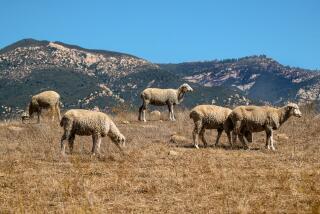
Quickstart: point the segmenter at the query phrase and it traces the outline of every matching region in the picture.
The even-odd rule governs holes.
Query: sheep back
[[[190,118],[192,118],[193,119],[195,123],[200,120],[202,121],[202,125],[206,127],[207,128],[215,129],[219,128],[223,128],[223,125],[226,120],[231,112],[231,109],[223,107],[212,105],[199,105],[197,106],[191,110],[190,114]]]
[[[241,127],[246,128],[246,130],[250,131],[255,132],[263,131],[265,126],[270,126],[274,128],[272,129],[278,129],[280,125],[279,122],[279,116],[276,108],[265,106],[259,107],[261,106],[239,106],[234,109],[230,115],[233,124],[234,124],[239,121],[241,122]]]

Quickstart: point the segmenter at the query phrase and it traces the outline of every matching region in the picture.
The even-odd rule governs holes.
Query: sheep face
[[[184,84],[180,86],[181,90],[184,92],[191,92],[194,90],[186,83],[184,83]]]
[[[126,138],[123,136],[125,135],[119,134],[120,135],[116,137],[115,142],[118,144],[123,146],[124,147],[126,142]]]
[[[287,106],[290,112],[290,115],[292,115],[300,118],[302,115],[301,111],[300,110],[298,105],[294,103],[289,103]]]

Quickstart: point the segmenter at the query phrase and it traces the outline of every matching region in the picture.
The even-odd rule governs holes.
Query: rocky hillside
[[[180,74],[171,72],[145,60],[131,55],[121,53],[106,51],[85,49],[80,47],[59,42],[40,41],[31,39],[24,39],[6,47],[0,50],[0,118],[7,117],[17,114],[24,110],[29,100],[31,95],[46,90],[55,90],[61,94],[63,105],[67,108],[91,108],[96,105],[104,109],[110,109],[115,106],[122,105],[134,108],[140,103],[139,93],[146,87],[177,87],[184,82],[189,80],[186,78],[182,78]],[[191,106],[201,103],[217,103],[223,105],[233,105],[246,103],[250,102],[241,90],[235,87],[217,86],[207,87],[191,81],[191,84],[196,90],[185,99],[184,106]]]
[[[237,59],[233,59],[218,61],[196,62],[176,64],[163,64],[159,66],[164,69],[177,74],[187,81],[199,84],[208,87],[216,86],[227,87],[233,86],[244,92],[250,99],[266,103],[277,104],[281,104],[288,101],[294,101],[302,103],[315,100],[320,100],[320,72],[286,66],[281,65],[276,61],[263,55],[258,56],[254,56]]]

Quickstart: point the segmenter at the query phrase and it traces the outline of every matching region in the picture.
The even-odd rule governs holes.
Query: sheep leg
[[[172,111],[171,115],[172,113],[172,121],[176,121],[176,119],[174,114],[173,105],[171,108],[171,113]]]
[[[143,106],[143,121],[146,122],[146,110],[149,103],[148,101],[144,101]]]
[[[96,148],[97,144],[98,136],[94,134],[95,135],[92,135],[93,146],[92,147],[92,152],[91,150],[92,155],[95,155],[96,153]]]
[[[97,153],[100,154],[101,138],[102,137],[98,137],[97,142]]]
[[[266,140],[266,147],[268,150],[273,149],[271,150],[275,150],[273,143],[273,132],[271,127],[267,127],[266,130],[266,137],[267,135]]]
[[[170,106],[170,104],[167,104],[169,113],[169,120],[171,121],[172,120],[172,116]]]
[[[224,129],[218,129],[217,132],[218,130],[218,134],[216,140],[215,146],[218,146],[220,137],[221,137],[223,130]]]
[[[271,147],[272,150],[275,151],[275,148],[273,142],[274,144],[273,135],[273,131],[271,131],[270,141]]]
[[[242,144],[244,149],[247,150],[248,148],[248,147],[245,141],[244,137],[242,133],[240,133],[239,136],[239,138]]]
[[[231,137],[230,131],[226,131],[226,132],[230,146],[233,147],[233,145]]]
[[[233,143],[231,144],[232,148],[235,144],[236,146],[237,141],[238,133],[237,135],[236,131],[232,131],[232,141]]]
[[[139,113],[138,120],[141,121],[142,120],[142,116],[143,106],[142,104],[139,109]]]
[[[265,131],[266,133],[266,141],[265,148],[269,150],[270,148],[270,142],[269,144],[270,140],[271,133],[270,129],[267,128]]]
[[[64,142],[67,138],[68,134],[69,136],[68,131],[65,131],[61,138],[61,154],[64,155],[65,155],[65,148],[66,146]]]
[[[208,144],[204,136],[205,132],[205,128],[203,126],[202,128],[199,135],[201,136],[202,141],[204,145],[204,147],[207,147]]]
[[[201,120],[196,122],[195,121],[195,126],[193,132],[193,141],[195,148],[199,149],[198,142],[199,133],[201,129],[202,124]]]
[[[250,143],[254,142],[253,141],[252,131],[251,133],[251,131],[246,131],[245,134],[245,139]]]
[[[71,135],[70,136],[68,140],[68,144],[70,152],[71,155],[73,152],[74,145],[75,135],[73,134]]]
[[[238,122],[235,122],[233,130],[233,144],[235,145],[237,141],[237,136],[239,135],[240,135],[241,126],[241,121],[236,121]],[[241,141],[240,136],[239,137],[239,138]]]
[[[169,116],[170,121],[175,121],[175,119],[173,111],[173,105],[172,104],[168,104]]]

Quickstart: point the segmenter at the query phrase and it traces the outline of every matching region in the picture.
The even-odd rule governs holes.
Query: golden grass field
[[[221,140],[222,146],[217,148],[213,146],[217,131],[207,131],[206,135],[211,147],[197,150],[192,147],[192,135],[193,123],[189,118],[187,110],[176,113],[178,122],[160,121],[137,122],[137,113],[123,113],[113,118],[121,131],[128,139],[123,156],[108,138],[104,138],[101,147],[101,155],[90,157],[90,151],[92,144],[90,137],[76,137],[74,155],[60,156],[60,139],[63,129],[56,123],[45,122],[41,124],[23,124],[18,121],[0,124],[0,213],[44,213],[48,212],[67,213],[224,213],[320,213],[320,120],[310,113],[306,114],[300,119],[292,118],[275,133],[285,133],[289,139],[275,137],[276,152],[264,149],[265,133],[254,134],[254,143],[250,144],[251,150],[230,149],[225,133]],[[172,133],[177,133],[186,139],[174,144],[169,142]],[[122,120],[129,120],[130,124],[123,124]],[[83,144],[85,149],[80,151]]]

